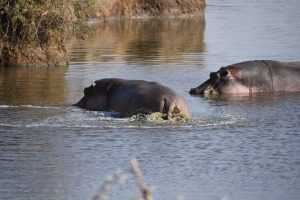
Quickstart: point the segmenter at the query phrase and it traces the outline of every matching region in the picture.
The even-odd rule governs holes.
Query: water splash
[[[143,129],[154,129],[159,128],[174,127],[188,129],[199,127],[211,127],[239,123],[243,123],[243,119],[238,119],[232,116],[224,116],[221,118],[210,118],[198,116],[192,116],[190,119],[185,116],[178,115],[170,117],[169,118],[164,114],[157,112],[148,115],[142,114],[135,115],[131,117],[120,117],[120,114],[113,112],[109,112],[89,111],[70,106],[64,107],[38,106],[30,105],[0,105],[0,116],[0,127],[22,127],[26,128],[43,127],[66,128],[109,128]]]

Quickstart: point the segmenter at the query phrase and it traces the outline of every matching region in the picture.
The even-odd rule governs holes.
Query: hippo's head
[[[113,82],[108,81],[105,79],[101,79],[103,80],[94,81],[91,85],[91,86],[84,89],[84,95],[80,101],[77,103],[73,105],[76,106],[90,110],[94,110],[98,111],[103,110],[107,110],[109,98],[109,92],[113,85]]]
[[[233,93],[248,93],[250,88],[246,85],[248,81],[241,78],[241,74],[239,70],[234,68],[228,67],[221,67],[219,71],[210,73],[210,78],[199,86],[195,88],[191,88],[190,93],[195,95],[199,94],[203,95],[212,94]]]

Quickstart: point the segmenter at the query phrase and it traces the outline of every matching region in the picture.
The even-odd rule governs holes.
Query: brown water
[[[213,99],[193,97],[188,94],[189,89],[198,85],[207,78],[210,71],[215,71],[221,66],[252,59],[272,59],[284,61],[300,60],[300,0],[272,0],[263,2],[254,0],[240,1],[207,0],[206,20],[192,19],[146,20],[116,21],[102,25],[95,35],[85,41],[77,41],[73,44],[69,67],[47,68],[16,68],[12,69],[0,68],[0,199],[22,200],[27,199],[65,199],[91,199],[97,189],[106,179],[120,168],[128,170],[130,158],[136,157],[139,161],[147,183],[152,186],[155,199],[175,199],[179,196],[184,196],[189,200],[231,200],[278,199],[298,200],[300,196],[300,93],[285,93],[245,96],[224,96]],[[106,77],[115,77],[156,81],[175,89],[183,95],[189,103],[193,119],[189,122],[159,122],[150,119],[128,118],[115,118],[106,112],[93,112],[79,109],[69,106],[81,98],[84,88],[94,80]],[[110,200],[129,199],[140,195],[134,179],[131,175],[127,184],[121,187],[116,184],[115,190],[108,192]]]

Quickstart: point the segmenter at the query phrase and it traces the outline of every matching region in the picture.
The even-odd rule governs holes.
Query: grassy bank
[[[87,22],[89,14],[96,6],[95,0],[79,0],[75,1],[71,0],[1,0],[0,5],[0,65],[5,66],[36,66],[45,65],[49,66],[56,65],[65,65],[67,62],[67,54],[68,44],[70,44],[71,37],[75,35],[82,38],[86,33],[87,29]]]
[[[68,47],[71,42],[71,38],[75,36],[82,38],[86,36],[89,30],[88,23],[89,18],[96,17],[103,19],[111,17],[119,17],[123,16],[130,17],[172,17],[196,15],[203,15],[205,6],[205,0],[2,0],[0,3],[0,66],[45,66],[66,65],[68,60]]]
[[[113,16],[113,17],[117,16],[138,17],[176,17],[196,15],[203,15],[205,7],[205,0],[100,0],[101,4],[101,12],[102,16],[109,17]]]

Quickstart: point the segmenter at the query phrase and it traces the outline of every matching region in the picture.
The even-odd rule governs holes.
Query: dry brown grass
[[[104,17],[116,16],[139,17],[159,17],[163,16],[168,17],[174,17],[192,15],[202,15],[204,11],[205,7],[205,0],[100,0],[102,7],[101,5],[102,12]]]

